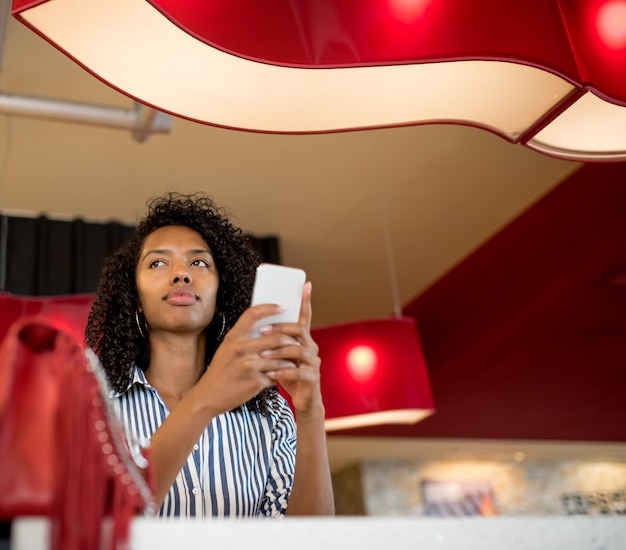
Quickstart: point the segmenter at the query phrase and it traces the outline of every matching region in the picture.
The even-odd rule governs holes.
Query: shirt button
[[[193,450],[197,450],[195,451],[199,450],[199,445],[197,444],[195,444],[193,448],[195,449]]]
[[[197,488],[193,488],[192,491],[193,494],[196,495],[199,493],[199,489]]]

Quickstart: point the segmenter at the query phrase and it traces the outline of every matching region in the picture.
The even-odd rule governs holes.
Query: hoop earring
[[[147,323],[144,317],[143,322],[144,327],[145,325],[145,331],[142,325],[141,321],[140,319],[138,310],[136,310],[135,313],[135,319],[138,330],[141,336],[145,339],[147,339],[147,335],[146,335],[148,330]]]
[[[222,313],[221,312],[222,322],[221,329],[219,335],[218,333],[217,340],[219,340],[224,335],[226,328],[226,324],[225,315]]]

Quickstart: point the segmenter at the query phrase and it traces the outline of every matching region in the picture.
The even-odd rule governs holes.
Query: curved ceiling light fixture
[[[282,133],[316,133],[434,123],[466,124],[489,130],[514,143],[520,143],[549,155],[580,161],[626,160],[626,0],[472,0],[275,0],[271,2],[203,0],[60,0],[48,1],[14,0],[12,14],[100,79],[134,99],[165,112],[199,122],[236,129]]]

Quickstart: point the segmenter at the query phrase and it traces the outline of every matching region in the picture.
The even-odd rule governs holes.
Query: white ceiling
[[[152,136],[145,144],[133,140],[130,132],[84,125],[46,121],[4,114],[0,116],[0,211],[131,222],[143,212],[147,198],[167,190],[206,191],[220,204],[228,207],[244,230],[259,236],[275,235],[280,238],[283,263],[305,268],[314,288],[314,326],[391,315],[396,307],[405,304],[580,166],[574,162],[549,158],[482,130],[462,126],[436,125],[306,136],[269,135],[231,130],[175,119],[170,134]],[[100,82],[12,18],[8,22],[0,75],[0,93],[21,94],[129,108],[133,101]]]

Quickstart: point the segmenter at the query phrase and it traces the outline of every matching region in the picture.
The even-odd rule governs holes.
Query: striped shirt
[[[251,411],[244,405],[235,411],[218,415],[201,435],[165,499],[159,513],[161,517],[226,516],[248,517],[257,516],[281,517],[285,513],[294,475],[296,438],[295,421],[291,410],[285,400],[280,396],[280,406],[266,416]],[[156,389],[149,384],[142,370],[135,366],[132,380],[124,392],[111,391],[111,404],[125,430],[129,446],[136,451],[138,446],[147,447],[152,435],[169,414],[168,408]]]

